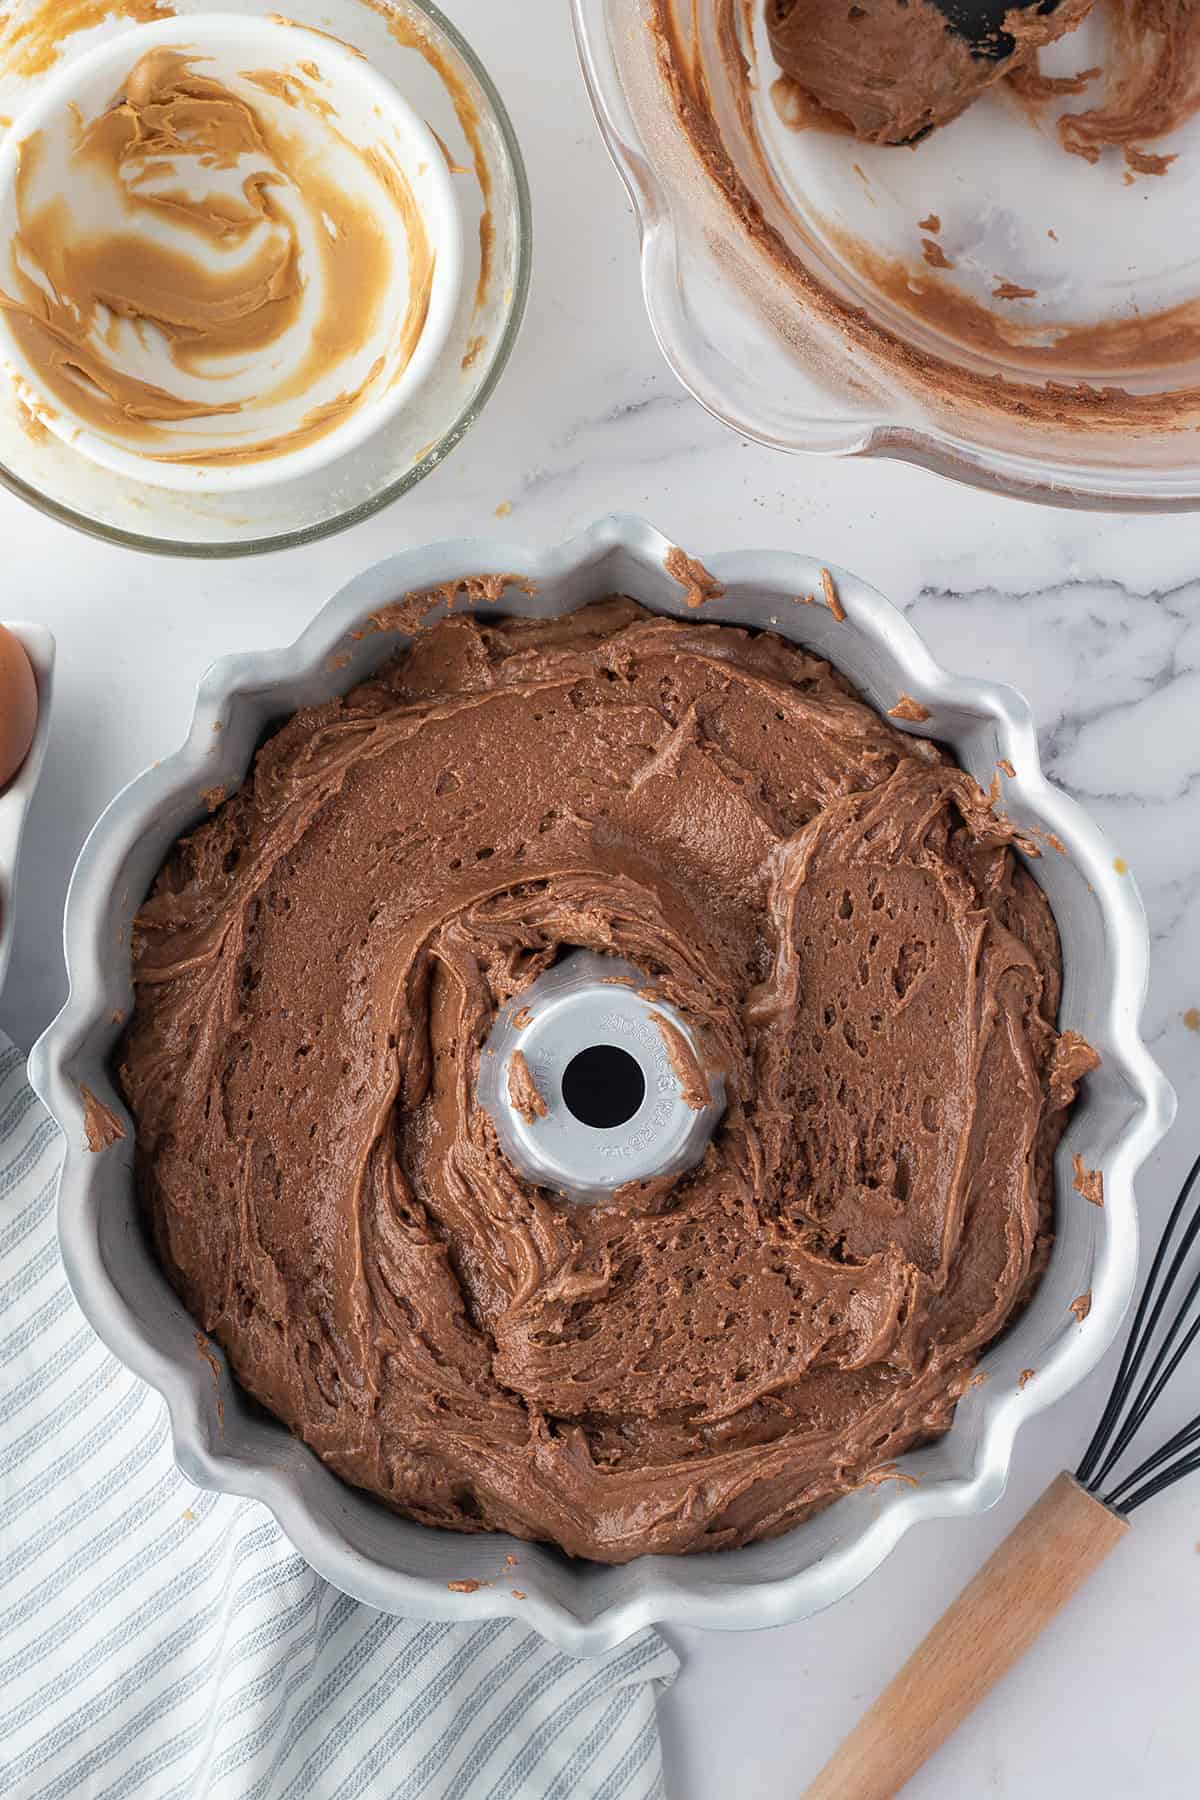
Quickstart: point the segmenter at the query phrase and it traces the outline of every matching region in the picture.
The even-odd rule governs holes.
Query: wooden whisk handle
[[[1030,1647],[1041,1632],[1126,1533],[1129,1522],[1089,1494],[1068,1472],[1060,1473],[948,1609],[807,1790],[803,1800],[890,1800]]]

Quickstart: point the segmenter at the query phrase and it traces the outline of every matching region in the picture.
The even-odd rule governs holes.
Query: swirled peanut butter
[[[51,146],[43,129],[20,143],[15,199],[18,224],[0,271],[0,307],[39,393],[110,442],[161,462],[248,463],[278,456],[323,436],[406,367],[425,323],[434,263],[421,215],[403,172],[380,144],[353,151],[367,179],[352,192],[330,171],[315,145],[323,133],[349,151],[319,82],[296,71],[246,71],[236,91],[204,72],[204,60],[181,49],[156,49],[135,63],[116,102],[88,122],[78,118],[63,180],[49,165]],[[393,324],[383,315],[395,271],[387,215],[399,220],[407,250],[407,308]],[[318,133],[280,126],[280,109],[317,121]],[[253,102],[257,92],[283,104],[272,113]],[[181,446],[180,427],[208,423]]]
[[[136,921],[134,1009],[119,1072],[137,1127],[137,1178],[164,1267],[200,1326],[222,1345],[239,1380],[338,1473],[418,1521],[468,1531],[501,1528],[603,1561],[743,1544],[786,1529],[948,1425],[980,1352],[1023,1304],[1049,1252],[1053,1152],[1090,1050],[1056,1028],[1061,956],[1050,910],[987,796],[945,753],[878,716],[829,665],[772,635],[655,617],[619,596],[546,623],[450,616],[347,697],[298,713],[261,749],[244,787],[171,853]],[[725,1071],[727,1109],[702,1162],[685,1176],[619,1191],[611,1204],[575,1204],[518,1177],[475,1099],[479,1059],[496,1011],[572,946],[629,959],[714,1048]]]

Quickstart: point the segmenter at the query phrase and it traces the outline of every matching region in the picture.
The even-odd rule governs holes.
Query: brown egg
[[[4,789],[18,772],[31,746],[36,725],[38,702],[36,680],[26,652],[18,639],[0,624],[0,792]]]

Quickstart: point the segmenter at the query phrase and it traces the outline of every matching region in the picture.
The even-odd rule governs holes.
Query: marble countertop
[[[19,1042],[31,1043],[65,996],[58,920],[73,859],[93,819],[122,783],[183,738],[198,676],[217,654],[287,643],[349,575],[401,546],[483,529],[534,544],[560,539],[607,511],[640,512],[696,555],[731,547],[791,547],[854,568],[900,605],[945,665],[1015,683],[1035,707],[1046,770],[1088,807],[1137,876],[1155,940],[1146,1037],[1180,1093],[1180,1121],[1139,1182],[1145,1239],[1153,1240],[1197,1143],[1200,1037],[1183,1015],[1200,1004],[1200,532],[1194,519],[1072,514],[979,495],[899,464],[794,459],[744,443],[688,399],[661,361],[642,309],[634,221],[593,124],[577,69],[564,0],[442,0],[493,72],[526,150],[535,207],[535,272],[528,319],[508,372],[480,424],[444,466],[382,517],[310,549],[210,565],[141,557],[76,536],[0,491],[0,615],[44,621],[58,636],[56,715],[45,773],[31,813],[18,904],[13,972],[0,1005],[0,1021]],[[1195,1699],[1200,1668],[1200,1476],[1141,1510],[1129,1539],[1009,1679],[905,1792],[917,1800],[1062,1800],[1063,1794],[1177,1800],[1196,1794]],[[864,1587],[828,1614],[758,1636],[672,1632],[684,1669],[661,1709],[672,1800],[794,1797],[937,1615],[1055,1472],[1078,1461],[1112,1377],[1111,1357],[1083,1388],[1021,1432],[1009,1493],[987,1516],[916,1529]],[[1192,1364],[1189,1386],[1162,1415],[1169,1425],[1197,1408],[1200,1366]]]

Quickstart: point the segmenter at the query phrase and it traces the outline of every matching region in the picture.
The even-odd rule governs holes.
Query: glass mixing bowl
[[[37,423],[21,400],[19,384],[0,372],[0,483],[66,524],[126,546],[168,555],[241,556],[306,543],[359,522],[412,488],[450,453],[482,411],[508,360],[523,314],[529,281],[531,233],[529,192],[520,151],[510,120],[490,78],[452,23],[425,0],[288,0],[289,21],[336,37],[366,57],[376,73],[392,81],[445,145],[461,217],[464,251],[462,284],[446,342],[413,400],[368,438],[325,468],[266,487],[221,493],[176,492],[111,471],[91,461]],[[187,18],[214,10],[205,0],[176,0],[159,10],[153,0],[123,0],[64,9],[59,0],[17,0],[0,23],[0,129],[8,125],[73,53],[171,12],[179,18],[180,42],[187,42]],[[277,16],[273,0],[219,0],[221,12],[260,17]]]
[[[642,282],[652,324],[668,363],[699,401],[740,433],[786,451],[897,457],[989,489],[1060,504],[1166,510],[1200,505],[1200,263],[1190,222],[1200,190],[1200,116],[1151,148],[1178,154],[1165,178],[1134,174],[1113,151],[1093,167],[1059,147],[1053,115],[1085,102],[1063,99],[1032,111],[1004,87],[991,90],[956,120],[912,147],[875,146],[821,130],[789,128],[770,95],[775,66],[766,40],[763,0],[571,0],[584,74],[603,134],[632,198],[642,231]],[[1101,10],[1043,55],[1043,71],[1063,75],[1105,58]],[[710,140],[706,156],[680,121],[697,92],[703,99],[691,116]],[[937,214],[935,244],[952,267],[932,267],[921,247]],[[1170,328],[1146,335],[1146,319],[1168,315]],[[676,25],[674,46],[657,29],[666,14]],[[749,64],[749,84],[734,77],[739,56]]]

